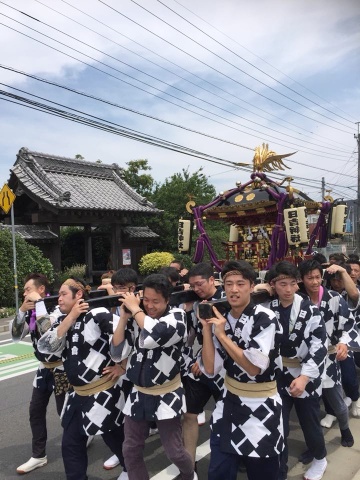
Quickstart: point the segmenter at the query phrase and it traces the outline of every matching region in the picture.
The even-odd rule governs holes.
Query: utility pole
[[[358,162],[358,176],[357,191],[356,214],[354,221],[353,232],[356,233],[356,252],[359,256],[360,252],[360,215],[360,141],[359,128],[360,122],[356,122],[357,126],[357,134],[358,135],[354,134],[354,138],[355,138],[357,142]]]
[[[324,201],[325,193],[325,177],[322,177],[321,190],[321,201]]]

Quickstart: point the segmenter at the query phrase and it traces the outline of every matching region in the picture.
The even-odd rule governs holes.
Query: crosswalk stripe
[[[18,363],[19,364],[14,364],[4,366],[0,366],[0,373],[6,371],[16,370],[29,366],[34,366],[39,364],[39,361],[36,359],[32,360],[30,360]]]

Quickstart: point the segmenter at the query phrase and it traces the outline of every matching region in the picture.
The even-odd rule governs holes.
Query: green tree
[[[124,169],[123,178],[129,186],[131,186],[136,192],[145,197],[149,199],[151,197],[155,183],[153,177],[148,173],[140,173],[143,172],[149,172],[152,168],[148,164],[148,159],[139,159],[127,162],[128,168]]]
[[[189,214],[186,209],[186,205],[190,200],[194,201],[197,205],[207,204],[210,200],[214,198],[216,192],[214,186],[208,183],[208,179],[202,172],[202,168],[190,174],[188,167],[166,179],[163,184],[156,184],[152,199],[158,209],[164,210],[162,217],[150,218],[148,224],[153,230],[160,235],[160,245],[161,249],[177,252],[177,238],[178,222],[179,218],[189,216]]]
[[[45,274],[49,279],[51,283],[54,278],[54,274],[53,267],[50,261],[44,257],[40,249],[28,243],[17,234],[15,239],[17,258],[17,265],[18,287],[20,297],[23,289],[23,280],[29,273],[36,272]],[[12,236],[10,232],[6,230],[0,230],[0,263],[1,267],[0,284],[0,307],[6,307],[15,305],[14,290],[13,250],[12,245]]]

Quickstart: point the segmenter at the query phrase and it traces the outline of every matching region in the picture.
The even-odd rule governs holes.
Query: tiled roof
[[[146,227],[138,226],[130,226],[123,228],[123,232],[125,236],[126,236],[128,240],[133,240],[152,239],[156,239],[160,236],[159,235],[152,231],[149,227],[145,226]]]
[[[15,233],[26,240],[37,240],[54,241],[58,238],[56,234],[49,229],[45,227],[41,227],[36,225],[15,225],[14,227]],[[4,225],[0,224],[0,230],[6,230],[11,231],[12,228],[11,225]]]
[[[137,193],[122,179],[122,169],[116,164],[106,164],[62,157],[30,151],[25,148],[21,148],[17,156],[17,160],[11,170],[12,174],[9,182],[10,186],[14,183],[16,178],[26,193],[36,201],[44,202],[59,211],[76,209],[90,211],[99,210],[104,211],[157,214],[161,211],[156,209],[153,204]]]

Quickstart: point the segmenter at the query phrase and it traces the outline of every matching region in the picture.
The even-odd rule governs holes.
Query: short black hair
[[[343,262],[345,261],[345,257],[344,254],[340,253],[333,253],[329,255],[329,260],[334,260],[336,262]]]
[[[180,278],[179,272],[178,272],[176,268],[172,267],[162,267],[159,271],[158,273],[161,274],[165,275],[171,282],[179,282]]]
[[[360,262],[358,258],[357,260],[353,257],[350,258],[349,256],[349,258],[346,262],[346,264],[355,264],[359,266],[360,266]]]
[[[302,279],[310,272],[317,269],[320,272],[321,276],[323,272],[323,268],[321,264],[315,260],[309,259],[311,260],[306,260],[302,261],[299,265],[299,272]]]
[[[213,268],[211,264],[206,262],[201,262],[191,267],[188,273],[188,277],[189,279],[192,277],[197,276],[201,276],[202,278],[209,279],[212,275],[213,277],[214,273]]]
[[[243,260],[235,261],[234,259],[233,261],[229,261],[225,263],[221,272],[221,275],[223,279],[227,272],[234,271],[239,271],[243,277],[245,279],[250,281],[250,283],[255,283],[256,277],[256,273],[254,269],[251,264]]]
[[[124,285],[128,283],[134,283],[136,287],[138,283],[138,277],[136,271],[130,268],[121,268],[114,273],[111,278],[111,283],[113,286],[116,285]]]
[[[272,266],[269,271],[268,278],[268,282],[270,282],[280,275],[285,275],[294,279],[297,280],[299,279],[299,272],[295,265],[292,263],[288,261],[280,261]]]
[[[321,253],[318,252],[313,255],[313,259],[321,264],[326,264],[327,262],[326,256]]]
[[[161,294],[163,298],[168,302],[170,295],[172,291],[172,286],[170,282],[166,276],[162,274],[152,274],[144,279],[143,284],[144,293],[146,288],[150,288],[154,289],[157,293]]]
[[[24,280],[24,284],[31,280],[33,280],[34,283],[37,289],[41,286],[45,286],[45,293],[49,293],[50,289],[49,281],[45,274],[38,273],[31,273],[26,276]]]

